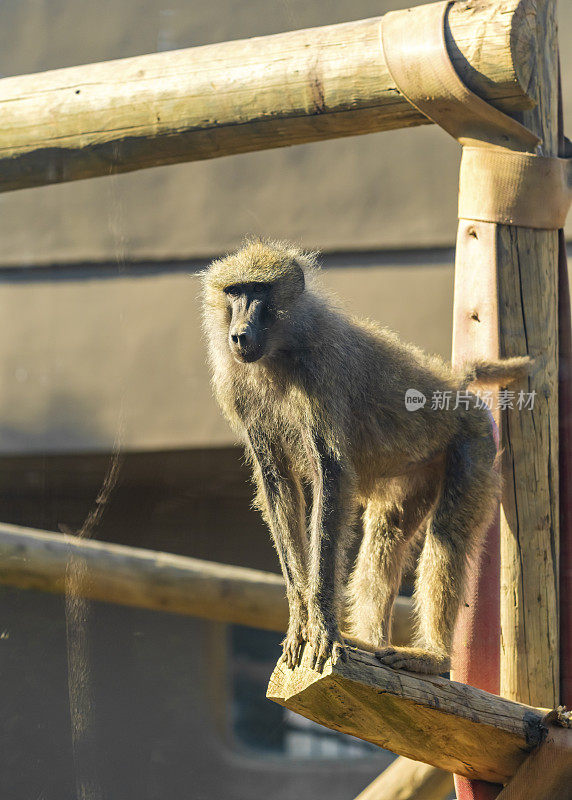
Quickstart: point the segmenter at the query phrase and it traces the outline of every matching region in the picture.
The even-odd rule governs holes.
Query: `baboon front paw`
[[[450,658],[439,655],[421,648],[407,647],[395,647],[389,646],[376,651],[375,656],[381,663],[394,669],[406,670],[423,674],[438,674],[446,672],[450,669]]]
[[[342,640],[334,640],[329,636],[319,636],[318,639],[311,642],[313,653],[311,663],[311,668],[319,672],[323,670],[325,663],[330,658],[334,664],[339,659],[345,661],[347,656],[345,646]]]
[[[329,631],[325,628],[310,627],[308,633],[308,642],[312,648],[311,668],[321,672],[327,660],[331,658],[334,664],[339,658],[342,661],[347,659],[347,653],[344,642],[338,631]]]
[[[299,662],[301,657],[303,647],[305,643],[306,635],[304,628],[300,626],[288,631],[287,635],[282,644],[283,651],[281,659],[289,669],[293,669]]]

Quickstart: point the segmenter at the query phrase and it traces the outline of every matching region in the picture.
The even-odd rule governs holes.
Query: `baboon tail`
[[[507,358],[502,360],[477,360],[467,363],[462,369],[462,384],[464,388],[472,382],[478,382],[484,384],[492,384],[503,385],[524,379],[530,374],[534,359],[528,356]]]

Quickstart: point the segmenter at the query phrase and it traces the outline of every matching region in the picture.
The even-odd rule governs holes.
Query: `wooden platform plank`
[[[282,705],[325,726],[360,738],[397,753],[467,777],[505,784],[533,749],[542,742],[547,730],[543,722],[544,710],[507,700],[469,686],[435,676],[421,676],[391,669],[380,664],[372,654],[350,648],[347,661],[327,662],[321,674],[310,667],[311,649],[307,645],[299,666],[292,670],[279,661],[270,679],[267,696]]]

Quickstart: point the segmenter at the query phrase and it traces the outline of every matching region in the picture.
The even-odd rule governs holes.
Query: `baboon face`
[[[207,329],[217,342],[217,346],[227,346],[235,360],[242,363],[256,362],[265,356],[272,356],[279,351],[286,340],[290,316],[305,291],[305,268],[312,269],[314,263],[313,256],[277,243],[256,240],[250,242],[238,252],[213,262],[205,275],[205,321]]]
[[[257,361],[267,352],[268,334],[274,320],[271,305],[271,285],[263,282],[248,282],[232,284],[224,289],[230,312],[230,318],[228,338],[229,347],[235,359],[240,362],[249,363]]]

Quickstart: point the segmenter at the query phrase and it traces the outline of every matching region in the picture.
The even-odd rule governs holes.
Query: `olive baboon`
[[[493,380],[526,372],[527,358],[472,365],[461,375],[444,362],[400,341],[394,334],[368,321],[356,320],[337,308],[317,285],[314,256],[285,243],[251,240],[235,254],[213,262],[204,277],[204,319],[216,396],[228,420],[244,439],[257,486],[257,504],[271,530],[285,579],[291,616],[282,654],[289,667],[296,663],[306,640],[314,647],[314,665],[319,670],[330,655],[346,657],[340,627],[374,650],[383,664],[430,674],[448,669],[454,624],[464,591],[467,557],[473,552],[489,522],[499,490],[499,479],[493,467],[496,451],[488,412],[471,402],[452,403],[450,408],[433,409],[430,401],[413,413],[406,411],[404,393],[413,388],[430,399],[434,392],[451,392],[454,399],[473,379]],[[417,570],[415,597],[418,624],[415,647],[390,647],[390,619],[403,568],[417,535],[426,535]],[[355,565],[349,565],[347,556],[359,508],[363,511],[363,537]],[[312,494],[311,508],[307,516],[304,487]]]

